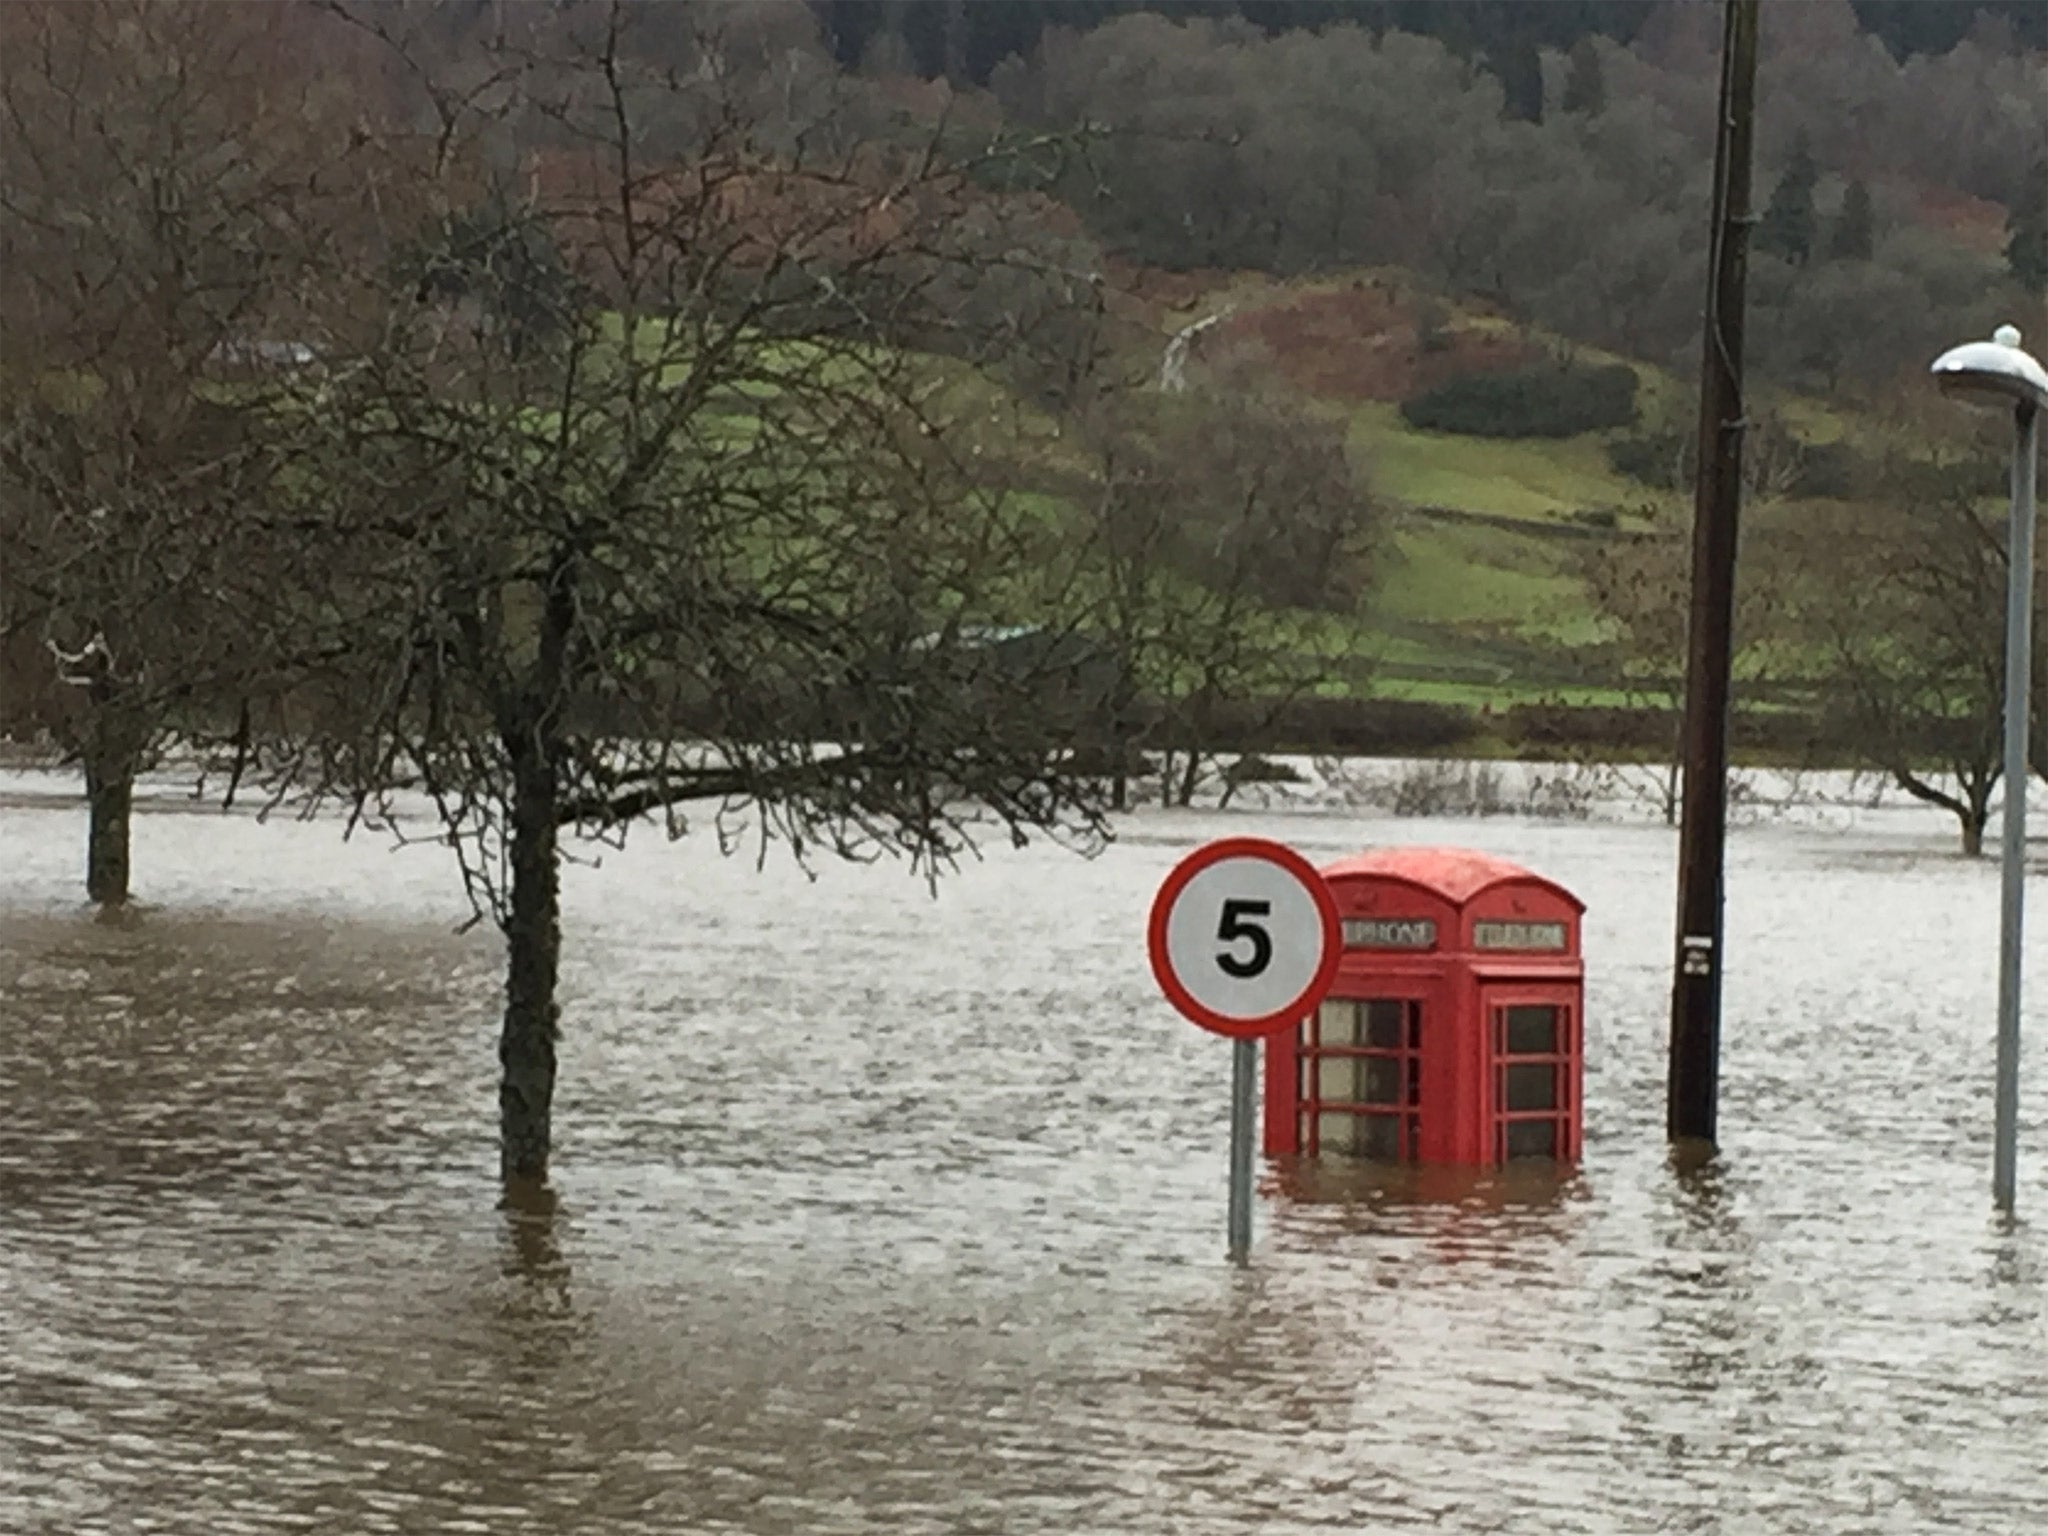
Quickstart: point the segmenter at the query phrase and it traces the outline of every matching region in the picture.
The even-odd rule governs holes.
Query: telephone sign
[[[1251,1039],[1297,1023],[1327,992],[1344,948],[1335,903],[1320,874],[1300,855],[1281,844],[1258,838],[1232,838],[1205,845],[1181,861],[1162,884],[1152,906],[1148,935],[1151,964],[1164,993],[1179,1011],[1203,1028],[1237,1039]]]

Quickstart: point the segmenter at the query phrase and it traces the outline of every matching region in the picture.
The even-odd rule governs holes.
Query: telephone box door
[[[1480,1003],[1487,1030],[1490,1138],[1493,1160],[1500,1163],[1523,1159],[1575,1160],[1580,1155],[1579,1104],[1582,1087],[1581,1007],[1576,987],[1511,985],[1481,982]]]
[[[1366,996],[1329,997],[1301,1027],[1298,1039],[1298,1149],[1307,1156],[1348,1153],[1382,1161],[1436,1160],[1446,1155],[1427,1105],[1448,1097],[1454,1036],[1445,1026],[1444,987],[1429,978],[1392,976],[1353,986]]]

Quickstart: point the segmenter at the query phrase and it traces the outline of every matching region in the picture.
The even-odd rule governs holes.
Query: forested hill
[[[1086,30],[1050,28],[1029,56],[1005,59],[984,89],[926,85],[947,112],[984,111],[1016,128],[1052,136],[1093,129],[1087,153],[1068,159],[1053,187],[1103,253],[1148,268],[1203,276],[1254,271],[1291,278],[1369,268],[1402,270],[1444,295],[1489,306],[1502,319],[1667,367],[1692,353],[1696,342],[1720,39],[1717,5],[1659,3],[1627,42],[1584,33],[1565,50],[1533,49],[1522,73],[1460,54],[1442,39],[1345,23],[1268,33],[1240,18],[1206,19],[1183,9],[1123,13]],[[2005,316],[2034,334],[2048,269],[2048,57],[1992,15],[1945,53],[1896,60],[1847,0],[1770,5],[1760,52],[1751,305],[1754,367],[1761,380],[1813,393],[1870,399],[1960,335],[1985,334]],[[910,61],[878,45],[855,74],[909,87]]]
[[[936,131],[972,156],[978,135],[1003,133],[1065,147],[1010,169],[1072,210],[1049,219],[1071,268],[1146,282],[1164,275],[1187,307],[1223,304],[1234,273],[1291,279],[1395,269],[1454,305],[1477,305],[1503,321],[1658,366],[1681,366],[1696,346],[1722,8],[1707,0],[702,0],[623,7],[630,46],[672,68],[697,68],[714,52],[722,68],[773,79],[785,137],[815,155],[840,142],[928,144]],[[1764,7],[1758,86],[1752,364],[1761,383],[1870,403],[1952,341],[2010,320],[2041,334],[2048,278],[2048,2],[2032,0],[1787,0]],[[449,0],[424,12],[418,44],[455,64],[509,24],[574,31],[613,13],[601,0]],[[800,128],[830,120],[836,137]]]
[[[1585,37],[1601,37],[1626,44],[1657,23],[1658,0],[1292,0],[809,0],[840,64],[857,66],[874,50],[899,48],[925,78],[949,77],[957,84],[986,84],[993,69],[1009,56],[1028,58],[1049,26],[1084,30],[1132,13],[1159,13],[1179,19],[1239,20],[1269,35],[1345,23],[1434,37],[1460,54],[1493,60],[1505,82],[1526,69],[1526,55],[1540,48],[1563,52]],[[2048,49],[2048,4],[2029,0],[1850,0],[1861,28],[1883,42],[1895,59],[1946,53],[1977,27],[2008,27],[2023,46]]]

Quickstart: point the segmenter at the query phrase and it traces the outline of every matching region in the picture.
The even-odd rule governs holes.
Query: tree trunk
[[[512,883],[504,924],[508,956],[506,1004],[500,1043],[501,1174],[507,1182],[538,1182],[546,1179],[551,1145],[551,1106],[555,1080],[559,1014],[556,998],[560,944],[557,844],[558,787],[552,757],[535,732],[507,742],[513,754],[514,782],[511,837]]]
[[[1135,721],[1136,702],[1129,641],[1120,642],[1116,657],[1116,674],[1109,691],[1106,732],[1113,761],[1111,788],[1113,811],[1120,813],[1128,811],[1130,800],[1130,767],[1137,728]]]
[[[1981,780],[1963,779],[1964,797],[1954,808],[1959,822],[1963,854],[1974,859],[1982,855],[1985,829],[1989,821],[1991,796],[1997,780],[1988,776]]]
[[[1949,795],[1935,784],[1906,769],[1893,768],[1891,777],[1897,785],[1918,800],[1949,810],[1958,820],[1964,856],[1975,858],[1982,854],[1984,830],[1989,818],[1991,797],[2001,776],[1993,766],[1980,774],[1965,768],[1954,771],[1960,790],[1960,795]]]
[[[1974,858],[1982,855],[1985,829],[1990,818],[1992,797],[2000,778],[1996,773],[1987,773],[1980,779],[1966,782],[1968,812],[1964,820],[1962,834],[1965,855]]]
[[[1967,815],[1961,818],[1962,851],[1966,857],[1976,858],[1982,855],[1984,825],[1982,821]]]
[[[133,761],[118,754],[88,754],[85,763],[89,816],[86,876],[88,899],[104,906],[120,906],[130,898],[130,836],[134,775]]]

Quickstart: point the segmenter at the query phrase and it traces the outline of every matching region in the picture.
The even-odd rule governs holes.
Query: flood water
[[[2048,1014],[2037,1002],[2023,1084],[2021,1224],[2001,1227],[1988,1198],[1997,864],[1959,860],[1942,819],[1898,814],[1740,830],[1732,847],[1722,1160],[1701,1176],[1667,1166],[1661,1111],[1675,836],[1657,826],[1391,820],[1354,812],[1137,815],[1101,859],[1002,849],[931,895],[903,870],[721,860],[710,837],[645,842],[571,872],[554,1211],[501,1212],[494,1185],[496,940],[457,932],[461,896],[440,853],[153,801],[137,820],[138,915],[101,925],[76,900],[83,818],[55,781],[15,774],[0,786],[0,1522],[6,1532],[1085,1533],[1494,1532],[2028,1533],[2048,1528]],[[1403,1184],[1265,1168],[1253,1265],[1237,1273],[1222,1259],[1229,1046],[1180,1023],[1153,990],[1141,944],[1149,895],[1180,853],[1224,831],[1279,836],[1319,861],[1384,841],[1470,843],[1534,865],[1588,900],[1588,1150],[1579,1174]],[[2048,913],[2037,877],[2032,996],[2048,998]]]

